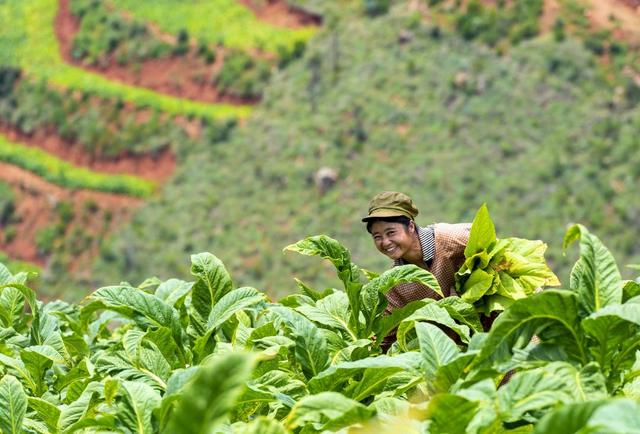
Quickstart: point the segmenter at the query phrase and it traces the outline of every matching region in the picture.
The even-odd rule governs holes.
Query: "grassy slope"
[[[97,284],[124,279],[136,282],[150,275],[173,276],[182,274],[190,252],[209,250],[221,257],[240,284],[266,288],[281,294],[293,289],[292,274],[319,285],[325,282],[319,262],[280,253],[282,247],[306,235],[325,233],[342,241],[352,252],[357,264],[379,271],[389,264],[373,247],[359,220],[372,194],[383,189],[403,190],[412,195],[422,211],[419,222],[470,220],[481,202],[487,202],[500,235],[539,238],[549,242],[551,262],[563,282],[568,282],[568,265],[574,258],[561,258],[560,245],[567,222],[582,222],[607,241],[621,264],[639,261],[637,237],[640,208],[634,188],[640,176],[639,140],[640,112],[610,108],[613,92],[597,77],[591,56],[577,43],[537,41],[524,44],[503,57],[453,37],[433,39],[428,28],[414,29],[411,43],[399,46],[396,35],[408,22],[404,18],[384,17],[373,21],[355,21],[340,29],[340,73],[333,75],[330,34],[315,40],[303,59],[274,80],[259,111],[226,144],[190,157],[161,197],[148,205],[104,252],[97,266]],[[331,192],[321,196],[312,184],[313,173],[323,165],[339,170],[339,181]],[[316,55],[322,62],[319,85],[312,93],[310,59]],[[311,112],[310,94],[315,92],[317,111]]]

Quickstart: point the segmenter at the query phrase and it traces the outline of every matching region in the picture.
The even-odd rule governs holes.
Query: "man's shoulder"
[[[432,225],[436,234],[438,233],[443,234],[443,233],[452,234],[466,234],[468,237],[471,227],[471,223],[436,223]]]

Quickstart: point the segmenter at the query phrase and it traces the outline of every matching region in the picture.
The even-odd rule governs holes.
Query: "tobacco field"
[[[118,432],[123,433],[346,433],[391,432],[420,433],[634,433],[640,431],[640,283],[622,280],[615,260],[600,240],[581,225],[572,226],[565,235],[564,248],[577,242],[580,255],[563,287],[528,291],[524,282],[555,283],[552,271],[526,260],[543,261],[544,243],[519,255],[498,246],[518,243],[498,239],[485,207],[476,214],[460,278],[468,268],[497,276],[504,284],[483,287],[487,298],[493,292],[508,296],[522,289],[525,293],[498,308],[495,299],[483,299],[472,284],[461,296],[415,301],[385,316],[386,292],[400,282],[418,281],[440,290],[432,274],[412,265],[395,267],[378,275],[353,264],[348,249],[325,235],[306,238],[284,249],[326,259],[336,267],[336,287],[317,290],[298,280],[299,292],[275,302],[253,287],[236,287],[221,260],[209,252],[191,255],[191,281],[150,278],[136,287],[126,282],[98,289],[79,304],[39,301],[28,283],[28,272],[13,274],[0,265],[0,429],[2,433]],[[502,311],[488,332],[484,331],[478,315],[490,305]],[[397,327],[397,340],[385,354],[380,350],[381,339]],[[476,297],[464,297],[473,289]]]

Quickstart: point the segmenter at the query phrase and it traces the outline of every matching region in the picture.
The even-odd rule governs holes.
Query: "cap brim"
[[[362,222],[367,222],[371,220],[379,218],[394,217],[398,217],[403,216],[413,220],[413,217],[407,214],[402,213],[397,210],[385,209],[379,209],[374,211],[367,216],[362,218]]]

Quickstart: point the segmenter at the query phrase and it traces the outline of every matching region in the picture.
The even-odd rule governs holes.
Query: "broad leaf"
[[[186,364],[186,357],[183,352],[182,324],[177,310],[165,303],[156,296],[130,286],[122,285],[100,288],[88,297],[89,303],[81,309],[81,320],[86,321],[96,310],[109,310],[117,312],[133,320],[144,329],[151,328],[169,327],[179,352],[177,356]]]
[[[290,309],[279,306],[273,306],[268,309],[278,315],[291,331],[295,342],[295,351],[296,359],[300,365],[306,377],[310,378],[324,370],[329,364],[329,356],[326,342],[315,325],[304,316]]]
[[[384,388],[385,381],[393,375],[402,371],[415,372],[419,376],[418,370],[423,358],[417,353],[406,353],[395,357],[383,356],[371,357],[351,362],[344,362],[330,367],[311,379],[308,383],[310,393],[319,393],[325,391],[341,391],[350,397],[361,396],[365,390],[368,395],[374,395]],[[351,383],[350,390],[344,390],[346,383]]]
[[[622,305],[611,305],[603,308],[593,313],[582,321],[582,324],[585,332],[596,339],[598,345],[592,346],[591,350],[596,359],[600,364],[602,368],[606,368],[612,364],[618,365],[624,361],[620,357],[624,356],[629,360],[633,360],[634,354],[630,352],[618,354],[618,349],[621,344],[630,340],[639,341],[640,338],[633,331],[638,331],[640,324],[640,304],[634,303],[627,303]],[[630,330],[629,325],[633,325]],[[631,335],[628,334],[632,331]]]
[[[486,204],[483,204],[477,212],[474,218],[465,250],[465,257],[470,257],[477,253],[490,250],[493,245],[496,241],[496,236],[495,227],[490,217]]]
[[[502,417],[506,422],[514,422],[522,420],[527,413],[538,412],[561,403],[571,402],[574,393],[568,386],[563,375],[563,371],[557,369],[556,365],[552,364],[545,367],[516,373],[509,381],[498,390],[499,405]]]
[[[198,371],[187,384],[182,392],[182,396],[170,418],[169,424],[164,431],[168,433],[206,434],[229,413],[233,407],[236,399],[239,395],[245,382],[249,379],[254,363],[253,356],[241,353],[231,353],[221,357],[213,357],[205,364],[200,367]]]
[[[234,434],[288,434],[281,422],[268,417],[263,416],[259,416],[246,425],[239,429],[234,430]]]
[[[381,275],[373,279],[362,287],[361,292],[361,308],[365,317],[366,331],[366,335],[360,337],[367,337],[375,325],[374,320],[383,313],[387,305],[385,294],[398,284],[410,282],[416,282],[428,286],[441,296],[444,296],[435,276],[429,272],[415,265],[410,264],[402,266],[394,267],[386,271]]]
[[[320,235],[306,238],[284,248],[283,251],[292,251],[309,256],[319,256],[330,261],[335,267],[339,278],[343,284],[351,306],[351,315],[349,325],[352,330],[359,330],[360,293],[363,283],[360,278],[360,271],[358,267],[351,262],[351,256],[348,250],[337,241],[325,235]]]
[[[151,423],[152,411],[160,404],[160,395],[151,387],[141,382],[135,382],[125,381],[121,383],[122,401],[118,417],[123,424],[132,432],[140,434],[147,434],[155,432]]]
[[[450,315],[447,309],[440,307],[436,301],[432,300],[425,300],[426,304],[411,315],[404,319],[400,324],[398,328],[397,335],[398,343],[404,351],[409,351],[413,349],[410,341],[413,336],[412,332],[416,324],[423,321],[427,321],[445,326],[458,334],[463,342],[469,342],[470,336],[469,326],[456,323]]]
[[[637,402],[626,399],[609,399],[611,400],[592,401],[565,405],[546,415],[535,427],[534,434],[560,433],[567,434],[636,434],[640,433],[640,406]]]
[[[513,348],[523,348],[529,344],[531,337],[535,334],[543,337],[542,333],[549,336],[549,342],[562,348],[571,359],[586,362],[586,356],[584,348],[584,338],[579,324],[578,307],[578,300],[575,293],[564,290],[548,290],[516,302],[496,319],[473,366],[477,366],[486,362],[503,362],[511,359]]]
[[[427,381],[432,381],[438,368],[448,363],[458,356],[460,351],[454,342],[439,328],[429,323],[416,323],[415,326],[416,331],[421,353],[424,359],[424,371]]]
[[[580,239],[580,257],[572,272],[570,282],[571,289],[575,290],[579,294],[580,306],[587,315],[603,307],[622,303],[622,283],[620,273],[613,257],[609,251],[597,237],[593,235],[582,225],[575,225],[566,232],[563,244],[564,250],[576,240]]]
[[[451,394],[438,394],[431,399],[427,408],[426,416],[431,422],[429,429],[429,434],[467,434],[466,429],[473,417],[478,404],[463,397]]]
[[[41,419],[46,425],[50,432],[56,432],[61,411],[57,406],[43,399],[29,396],[28,399],[28,406],[31,410],[35,411],[39,419]]]
[[[210,312],[214,304],[222,297],[233,289],[233,284],[229,274],[221,260],[211,253],[206,252],[197,254],[191,256],[191,273],[198,278],[192,287],[192,298],[191,305],[195,311],[196,319],[194,326],[197,326],[201,335],[205,332],[204,327]]]
[[[14,377],[10,375],[5,375],[0,381],[0,430],[6,434],[22,434],[23,420],[25,416],[27,408],[27,396],[20,382]]]
[[[254,288],[247,287],[233,290],[222,296],[218,302],[214,305],[209,314],[206,326],[206,332],[195,341],[195,345],[193,350],[197,360],[201,360],[213,350],[212,336],[219,328],[226,321],[236,313],[255,305],[264,300],[265,296]]]
[[[342,428],[366,421],[375,415],[375,410],[366,407],[358,402],[345,397],[342,394],[334,392],[323,392],[318,394],[307,396],[300,400],[294,407],[288,416],[285,422],[287,429],[293,430],[298,427],[303,427],[309,424],[312,428],[309,432],[337,431]]]

